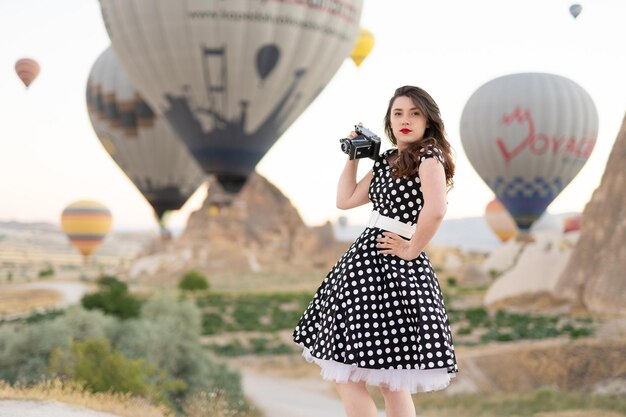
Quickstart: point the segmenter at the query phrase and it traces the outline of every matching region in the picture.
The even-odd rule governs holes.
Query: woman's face
[[[392,130],[397,142],[398,149],[403,150],[407,146],[422,139],[425,131],[428,126],[428,122],[426,116],[422,113],[420,109],[416,107],[411,98],[406,96],[400,96],[395,99],[392,105],[390,121]]]

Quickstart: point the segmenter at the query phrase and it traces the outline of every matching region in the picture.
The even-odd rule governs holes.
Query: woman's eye
[[[414,112],[413,115],[418,116],[420,115],[420,112]]]

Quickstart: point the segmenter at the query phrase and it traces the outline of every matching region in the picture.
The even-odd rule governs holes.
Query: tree
[[[86,310],[98,309],[107,314],[113,315],[122,319],[135,318],[139,316],[141,305],[141,301],[129,293],[127,285],[116,278],[112,276],[102,276],[98,281],[99,291],[95,293],[86,295],[81,299],[81,303]]]
[[[184,274],[180,280],[178,284],[178,288],[184,291],[194,292],[199,291],[208,290],[210,286],[206,277],[198,271],[193,270]]]

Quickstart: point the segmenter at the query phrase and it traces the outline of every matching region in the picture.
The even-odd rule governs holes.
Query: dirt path
[[[33,401],[11,400],[0,400],[0,417],[82,417],[118,417],[112,414],[99,412],[54,401]]]
[[[264,412],[266,417],[344,417],[345,415],[341,401],[336,397],[332,395],[332,387],[330,383],[317,378],[288,378],[266,375],[242,369],[243,379],[243,386],[247,396]],[[385,411],[379,410],[378,417],[385,417]]]

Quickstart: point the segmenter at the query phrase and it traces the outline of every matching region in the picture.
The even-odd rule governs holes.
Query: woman
[[[434,270],[423,249],[435,234],[445,214],[447,189],[451,187],[455,168],[438,107],[428,93],[417,87],[405,86],[397,89],[390,101],[384,120],[385,132],[395,147],[381,154],[370,171],[357,183],[356,178],[358,160],[348,160],[339,180],[337,194],[337,208],[348,209],[372,202],[374,210],[368,226],[335,265],[320,286],[293,332],[294,341],[304,346],[303,357],[319,365],[324,379],[334,381],[348,417],[377,417],[376,407],[366,388],[366,384],[379,386],[384,397],[387,417],[415,417],[415,409],[410,394],[446,388],[458,370],[447,316],[441,292]]]

